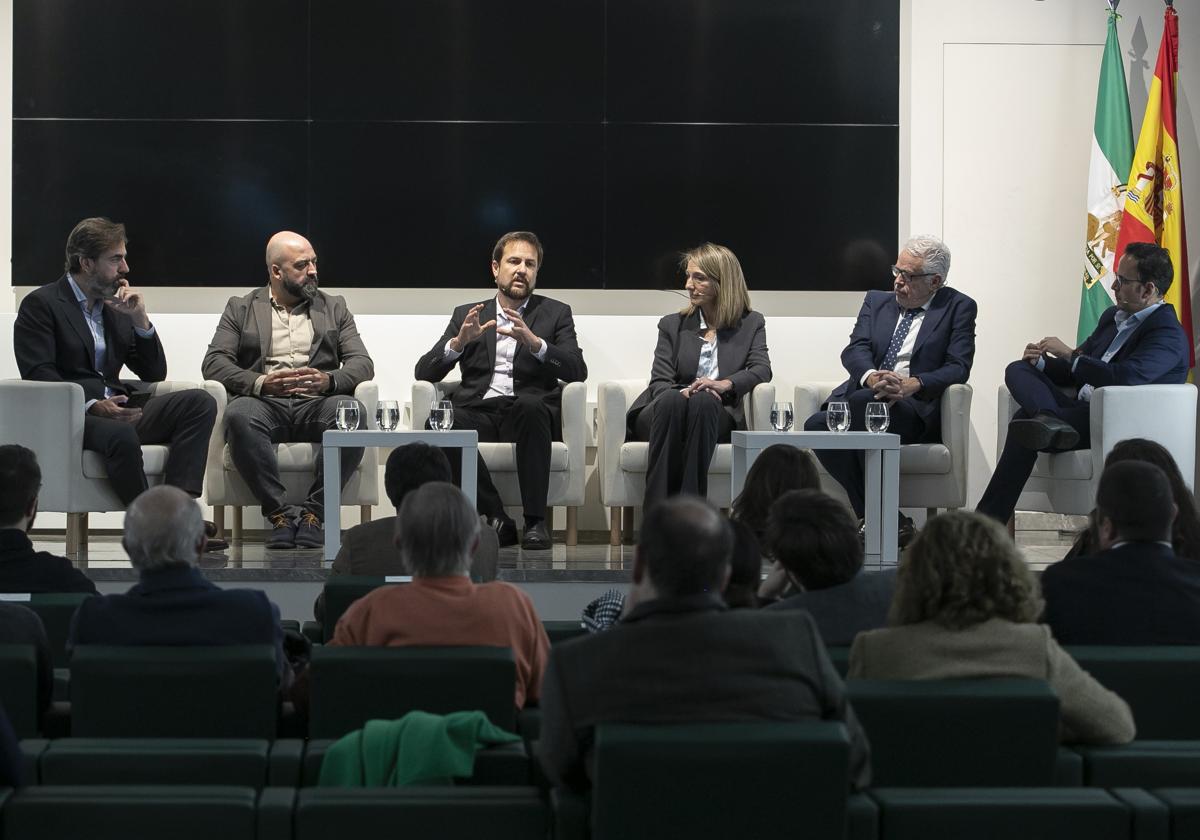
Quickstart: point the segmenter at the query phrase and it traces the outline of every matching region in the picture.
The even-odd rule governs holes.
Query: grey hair
[[[951,261],[950,249],[937,237],[927,234],[913,236],[904,244],[903,250],[922,260],[923,271],[939,274],[944,284],[947,280]]]
[[[480,521],[475,509],[458,487],[446,482],[430,482],[406,494],[396,517],[396,542],[402,561],[415,577],[443,577],[469,574],[474,545],[480,529]]]
[[[198,547],[204,536],[204,524],[199,507],[193,499],[180,489],[167,485],[160,485],[143,492],[128,508],[124,522],[124,535],[122,543],[134,568],[141,572],[151,571],[174,565],[194,565],[199,557]]]

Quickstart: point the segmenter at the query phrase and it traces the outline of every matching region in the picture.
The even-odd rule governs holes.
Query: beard
[[[283,288],[286,292],[294,297],[304,300],[310,301],[316,297],[319,288],[317,277],[299,283],[288,279],[283,280]]]
[[[120,287],[120,281],[125,278],[120,275],[110,280],[101,280],[97,279],[92,282],[92,288],[97,295],[104,299],[113,299]]]
[[[529,297],[533,290],[531,286],[528,282],[523,282],[521,286],[514,288],[514,283],[510,280],[508,284],[500,286],[500,291],[512,300],[523,300]]]

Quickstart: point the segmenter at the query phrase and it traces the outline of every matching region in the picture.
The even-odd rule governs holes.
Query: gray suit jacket
[[[896,583],[896,569],[888,569],[877,572],[860,571],[854,578],[843,584],[823,589],[805,591],[771,605],[766,609],[804,609],[813,617],[826,645],[850,645],[859,632],[885,627]]]
[[[745,429],[742,397],[751,392],[756,385],[771,381],[772,375],[766,337],[764,315],[749,310],[737,325],[717,331],[718,365],[718,379],[730,379],[734,387],[725,395],[724,406],[734,419],[736,428]],[[658,323],[658,338],[648,387],[634,402],[627,415],[627,428],[632,432],[638,414],[663,391],[669,388],[681,389],[695,381],[703,339],[700,334],[700,316],[698,310],[686,316],[676,313],[665,316]]]
[[[271,335],[271,308],[269,287],[263,286],[243,296],[230,298],[202,363],[203,377],[221,382],[231,396],[253,395],[254,382],[263,374],[264,358],[269,354]],[[329,374],[331,379],[330,394],[353,394],[357,385],[372,378],[374,373],[373,363],[358,333],[354,319],[342,297],[319,292],[309,305],[314,337],[310,353],[310,366]]]

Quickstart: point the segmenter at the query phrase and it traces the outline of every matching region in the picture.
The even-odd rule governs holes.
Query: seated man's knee
[[[805,420],[803,427],[805,431],[827,431],[826,412],[821,411],[812,415]]]
[[[134,425],[126,423],[115,427],[107,439],[106,446],[106,453],[111,456],[122,454],[130,454],[136,452],[140,458],[141,444]]]
[[[1005,367],[1004,378],[1006,384],[1011,382],[1013,377],[1019,377],[1027,375],[1031,371],[1036,369],[1026,361],[1022,360],[1018,360],[1010,363]]]
[[[548,420],[550,416],[549,410],[541,396],[529,395],[519,395],[513,402],[509,410],[515,415],[527,419],[539,419],[544,417]]]

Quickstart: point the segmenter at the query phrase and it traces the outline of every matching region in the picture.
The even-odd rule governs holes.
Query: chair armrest
[[[793,408],[797,428],[802,428],[805,421],[820,410],[820,406],[828,400],[831,393],[841,383],[832,381],[815,381],[796,386],[794,391]]]
[[[574,382],[565,384],[561,396],[561,418],[563,443],[567,446],[568,454],[569,489],[568,498],[577,499],[582,503],[584,496],[584,483],[586,468],[587,414],[587,387],[585,382]]]
[[[772,382],[757,384],[743,404],[746,417],[746,426],[748,430],[759,431],[771,431],[770,416],[771,409],[775,399],[775,386]]]
[[[224,415],[228,405],[228,395],[225,387],[221,382],[214,380],[203,380],[202,387],[215,401],[217,410],[207,453],[205,477],[205,499],[208,504],[214,504],[213,499],[223,500],[226,494],[223,461],[223,452],[225,444]]]
[[[379,392],[378,383],[373,380],[368,380],[357,385],[354,392],[354,397],[362,403],[367,413],[366,424],[366,429],[377,429],[376,412],[379,399]],[[368,451],[377,452],[376,447],[370,447]]]
[[[1001,383],[998,387],[997,396],[997,441],[996,456],[998,460],[1006,443],[1008,425],[1019,406],[1005,385]]]
[[[626,416],[631,404],[647,385],[647,380],[632,380],[608,381],[600,383],[597,396],[596,468],[600,477],[603,499],[609,498],[619,470],[620,449],[626,439]]]
[[[1102,471],[1104,459],[1118,441],[1135,437],[1150,439],[1162,444],[1173,456],[1186,482],[1191,486],[1195,469],[1195,441],[1197,390],[1192,384],[1171,385],[1109,386],[1097,389],[1092,393],[1090,419],[1093,476],[1098,477]]]
[[[940,399],[941,429],[941,441],[953,453],[966,453],[970,426],[970,416],[973,393],[972,387],[968,384],[957,383],[949,386],[943,393]]]
[[[36,453],[43,477],[43,485],[39,496],[41,509],[48,511],[69,511],[74,497],[74,484],[82,480],[82,454],[84,415],[84,390],[78,383],[5,380],[0,382],[0,439],[3,443],[24,445]]]
[[[423,380],[417,380],[413,383],[411,395],[410,429],[417,430],[424,429],[434,402],[443,399],[448,399],[461,385],[460,381],[454,380],[435,383]]]

